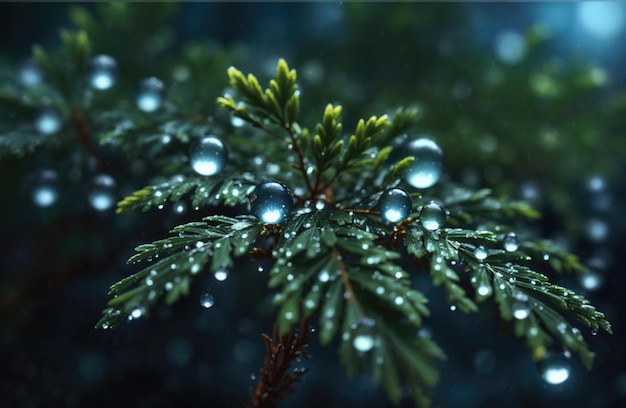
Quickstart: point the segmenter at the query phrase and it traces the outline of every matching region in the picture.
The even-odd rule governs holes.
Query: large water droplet
[[[364,317],[357,321],[357,323],[353,326],[352,341],[354,348],[358,351],[363,352],[367,352],[373,348],[375,344],[375,340],[374,336],[373,331],[375,324],[374,320]]]
[[[514,318],[521,320],[526,319],[530,315],[531,311],[530,303],[529,303],[527,295],[522,293],[518,293],[514,296],[514,300],[511,306],[512,313]]]
[[[538,366],[539,371],[542,377],[547,383],[556,385],[565,382],[569,377],[571,368],[569,358],[564,353],[552,352],[546,351],[541,361],[539,361]]]
[[[215,271],[214,276],[216,280],[221,281],[225,281],[227,278],[229,274],[229,271],[225,268],[219,268],[219,269]]]
[[[104,174],[98,174],[92,181],[92,186],[88,194],[88,201],[95,210],[100,211],[105,211],[111,208],[115,203],[115,192],[116,184],[114,179],[110,175]]]
[[[37,130],[39,132],[46,135],[51,135],[57,133],[61,128],[63,124],[63,120],[62,116],[59,111],[53,108],[42,108],[38,113],[35,119],[35,127]]]
[[[379,207],[382,217],[388,221],[394,223],[400,222],[406,219],[410,214],[412,207],[412,200],[409,194],[405,191],[399,188],[391,188],[384,191],[380,197],[379,202]]]
[[[505,251],[510,252],[514,252],[518,250],[519,246],[519,242],[515,233],[514,232],[510,232],[505,235],[505,236],[503,240],[503,244]]]
[[[213,175],[221,171],[225,165],[228,159],[228,152],[221,140],[214,136],[209,136],[202,139],[192,147],[190,154],[190,159],[192,167],[199,175],[209,176]]]
[[[213,296],[209,290],[208,289],[202,293],[199,300],[202,307],[207,309],[212,307],[215,304]]]
[[[288,217],[291,212],[293,205],[292,197],[289,189],[279,182],[271,181],[259,184],[254,190],[250,197],[251,208],[252,212],[258,219],[267,224],[274,224],[279,223]]]
[[[428,138],[420,138],[411,142],[407,145],[408,153],[414,156],[414,160],[407,168],[404,174],[406,181],[413,186],[417,188],[427,188],[432,186],[440,179],[442,172],[442,167],[443,153],[440,147],[432,140]]]
[[[139,109],[145,112],[154,112],[160,107],[164,99],[165,93],[165,87],[162,81],[155,77],[151,77],[140,81],[136,95],[136,103]]]
[[[27,87],[31,87],[40,84],[43,80],[44,73],[39,66],[34,60],[29,58],[25,60],[19,65],[18,72],[18,79],[21,84]]]
[[[481,246],[476,247],[474,253],[474,257],[475,255],[476,259],[481,260],[481,261],[487,258],[488,254],[488,252],[486,248],[484,246],[480,245]]]
[[[58,190],[58,175],[56,171],[49,169],[47,169],[40,172],[35,178],[31,194],[32,199],[35,204],[40,207],[48,207],[57,202],[59,193]]]
[[[423,206],[420,212],[420,221],[423,227],[428,230],[433,231],[438,230],[445,223],[446,217],[446,213],[444,208],[438,202],[432,201],[427,204]]]
[[[117,63],[113,58],[107,55],[97,55],[91,62],[89,76],[89,82],[93,88],[100,90],[105,90],[110,88],[115,84],[117,76]]]

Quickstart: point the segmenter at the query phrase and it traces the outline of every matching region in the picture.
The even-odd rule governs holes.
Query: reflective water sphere
[[[274,224],[279,223],[286,219],[290,214],[293,206],[292,196],[288,188],[278,182],[272,181],[268,181],[260,184],[255,188],[250,197],[251,209],[253,214],[261,221],[268,224]]]

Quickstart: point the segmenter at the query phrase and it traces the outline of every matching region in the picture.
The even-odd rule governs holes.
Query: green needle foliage
[[[158,207],[168,201],[191,200],[193,206],[216,205],[235,206],[238,216],[215,215],[172,228],[170,237],[137,247],[129,263],[147,263],[143,269],[110,287],[111,299],[96,327],[107,329],[147,313],[162,299],[171,304],[187,293],[192,280],[201,273],[214,273],[233,265],[233,257],[272,260],[267,286],[274,292],[278,333],[285,334],[305,318],[319,319],[319,340],[323,345],[335,344],[349,375],[368,371],[385,387],[392,402],[398,403],[406,385],[419,406],[429,405],[428,392],[439,381],[435,363],[446,356],[434,341],[418,333],[430,313],[426,296],[411,285],[412,277],[427,273],[435,286],[441,286],[452,308],[467,313],[478,312],[480,302],[495,301],[502,320],[510,322],[513,331],[538,358],[553,342],[578,355],[588,369],[594,358],[577,326],[611,332],[611,325],[587,300],[568,289],[549,282],[547,272],[586,272],[577,257],[532,236],[520,234],[517,251],[502,250],[505,235],[513,230],[512,223],[536,218],[539,214],[524,203],[492,196],[489,190],[471,191],[448,183],[425,190],[426,198],[402,180],[413,156],[404,157],[396,140],[417,125],[417,109],[398,109],[392,117],[382,115],[359,120],[347,137],[341,121],[342,106],[326,105],[319,122],[308,128],[298,122],[300,101],[296,72],[282,59],[265,90],[253,74],[245,75],[234,67],[227,69],[231,90],[218,100],[218,104],[252,128],[236,132],[226,129],[219,136],[228,146],[231,162],[221,173],[209,177],[193,175],[190,169],[176,168],[177,175],[159,184],[148,186],[119,202],[117,212]],[[294,210],[282,224],[264,224],[242,208],[255,186],[267,180],[278,180],[294,191]],[[384,189],[401,186],[411,194],[413,202],[409,218],[396,224],[384,221],[376,205]],[[448,213],[444,225],[435,230],[423,227],[421,211],[435,196]],[[151,120],[153,127],[176,126],[166,114]],[[104,135],[104,142],[126,139],[129,129]],[[527,316],[515,318],[515,304],[523,301],[528,307]],[[253,156],[276,165],[255,168]],[[147,136],[151,133],[138,127],[131,131]]]

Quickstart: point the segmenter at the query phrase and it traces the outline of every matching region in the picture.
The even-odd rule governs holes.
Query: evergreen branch
[[[309,369],[296,368],[289,373],[292,364],[302,358],[310,358],[307,348],[310,341],[310,332],[308,328],[308,318],[306,317],[301,320],[299,331],[293,327],[286,333],[279,336],[275,325],[272,336],[262,335],[266,348],[266,355],[263,368],[259,370],[259,379],[256,388],[251,388],[252,404],[254,408],[269,408],[275,406],[275,400],[284,398],[294,391],[293,384],[300,381],[302,377]]]

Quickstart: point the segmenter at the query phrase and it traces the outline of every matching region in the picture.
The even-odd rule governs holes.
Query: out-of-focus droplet
[[[515,233],[514,232],[510,232],[505,235],[503,242],[503,244],[505,251],[510,252],[514,252],[518,250],[519,248],[519,242],[517,237]]]
[[[497,34],[494,46],[496,54],[499,60],[507,64],[516,64],[522,60],[526,54],[526,42],[523,36],[518,32],[511,30],[506,30]]]
[[[414,160],[407,168],[404,174],[405,180],[414,187],[422,189],[430,187],[437,183],[441,176],[442,172],[443,153],[440,147],[432,140],[428,138],[420,138],[407,143],[407,152],[414,156]]]
[[[19,65],[18,70],[18,79],[21,84],[27,87],[31,87],[40,84],[43,80],[44,75],[43,72],[39,66],[34,60],[29,58],[25,60]]]
[[[56,133],[62,128],[63,122],[63,118],[61,114],[57,109],[51,108],[42,108],[38,113],[35,119],[35,127],[40,134],[51,135]]]
[[[554,385],[560,384],[564,382],[569,378],[571,369],[569,358],[564,353],[556,352],[546,351],[542,359],[538,363],[538,369],[543,379],[548,383]]]
[[[213,296],[209,290],[207,289],[200,295],[200,299],[199,300],[202,307],[207,309],[212,307],[213,306],[215,302]]]
[[[214,276],[216,280],[220,281],[224,281],[228,278],[229,272],[227,268],[222,267],[215,271]]]
[[[89,82],[93,88],[100,90],[106,90],[110,88],[115,84],[117,77],[117,72],[118,70],[116,61],[111,56],[105,55],[98,55],[92,59],[90,67],[89,78]]]
[[[88,195],[88,201],[95,210],[100,211],[105,211],[111,208],[115,204],[116,196],[115,197],[116,184],[115,180],[108,174],[98,174],[92,181],[92,185]]]
[[[139,83],[135,101],[138,108],[143,111],[148,113],[156,111],[162,105],[165,95],[165,86],[162,81],[155,77],[151,77],[143,80]]]
[[[31,196],[34,203],[39,207],[49,207],[56,203],[59,195],[58,176],[57,172],[51,169],[47,169],[41,171],[35,178],[31,192]]]
[[[365,353],[371,350],[375,345],[374,331],[375,323],[371,318],[363,317],[357,321],[352,328],[352,343],[354,347],[357,351]]]
[[[531,311],[530,302],[529,304],[528,298],[525,294],[520,292],[515,295],[513,302],[511,306],[512,313],[514,318],[521,320],[526,319],[530,315]]]

